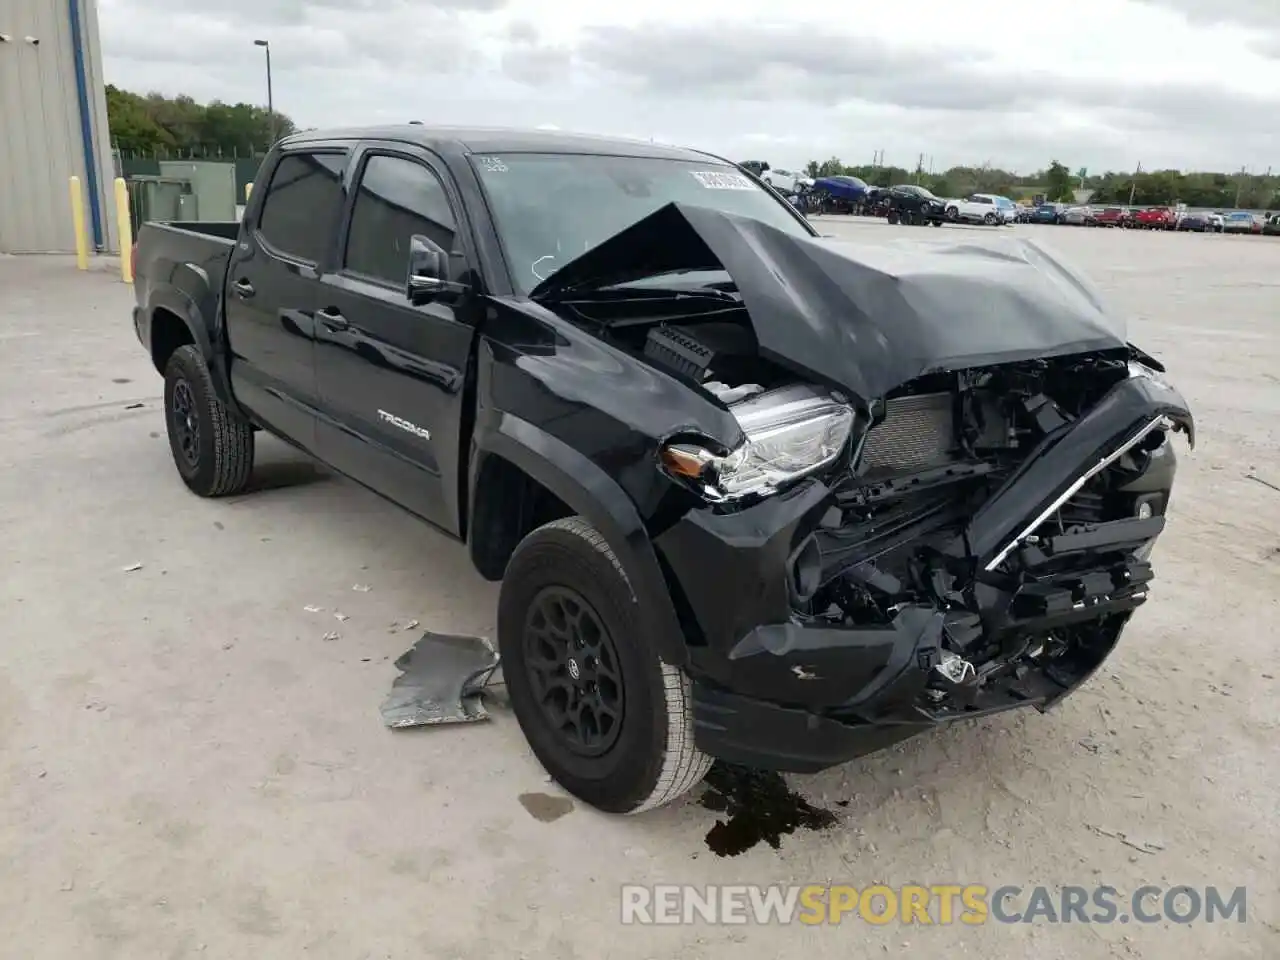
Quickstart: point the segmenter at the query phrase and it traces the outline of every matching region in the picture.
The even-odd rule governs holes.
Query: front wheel
[[[989,225],[994,225],[996,222],[996,216],[992,213],[988,213],[984,215],[983,220],[984,224]]]
[[[186,486],[201,497],[217,497],[239,493],[246,487],[252,471],[254,452],[253,428],[219,399],[205,360],[196,347],[187,344],[174,351],[165,368],[164,403],[168,436],[175,465]]]
[[[517,720],[536,757],[559,784],[579,799],[606,812],[632,814],[658,807],[679,797],[701,781],[713,761],[694,746],[690,681],[679,669],[662,662],[643,625],[639,603],[621,565],[602,535],[580,516],[550,522],[529,534],[517,547],[506,570],[499,599],[498,642],[504,676]]]
[[[898,224],[900,217],[898,212],[894,210],[890,210],[887,215],[887,220],[890,225],[894,225]]]
[[[945,214],[948,220],[955,221],[959,220],[959,213],[958,208],[954,206],[950,206],[946,210]]]

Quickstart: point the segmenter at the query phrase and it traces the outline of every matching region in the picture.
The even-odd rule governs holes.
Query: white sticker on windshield
[[[755,186],[742,174],[735,172],[705,171],[691,171],[692,175],[705,189],[732,190],[755,190]]]
[[[487,156],[483,156],[478,158],[486,173],[504,173],[508,172],[508,168],[502,161],[500,157]]]

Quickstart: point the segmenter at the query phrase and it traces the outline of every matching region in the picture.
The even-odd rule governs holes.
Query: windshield
[[[779,200],[733,168],[720,163],[599,155],[517,153],[470,158],[485,192],[518,291],[525,294],[565,264],[671,202],[697,205],[758,220],[796,236],[814,235],[789,204]]]

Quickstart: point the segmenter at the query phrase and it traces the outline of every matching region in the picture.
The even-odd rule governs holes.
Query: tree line
[[[825,161],[810,160],[805,171],[811,177],[838,175],[856,176],[871,184],[887,186],[902,183],[919,183],[941,197],[961,197],[977,192],[1005,195],[1017,200],[1043,194],[1047,200],[1072,202],[1078,189],[1091,191],[1091,202],[1148,206],[1182,203],[1194,207],[1280,210],[1280,176],[1161,170],[1089,174],[1085,168],[1074,171],[1056,159],[1043,169],[1024,175],[993,167],[956,166],[938,174],[927,170],[881,165],[848,165],[833,157]]]
[[[109,128],[113,145],[125,157],[154,157],[233,158],[261,156],[271,146],[273,133],[277,139],[298,129],[289,117],[277,111],[272,115],[263,107],[243,103],[227,104],[217,100],[202,105],[186,94],[170,98],[156,92],[140,95],[107,84],[106,93]]]

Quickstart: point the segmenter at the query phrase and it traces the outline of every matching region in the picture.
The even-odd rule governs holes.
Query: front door
[[[260,185],[264,202],[251,206],[243,232],[229,263],[225,296],[226,328],[231,357],[229,369],[234,394],[269,428],[307,449],[313,449],[317,389],[313,352],[314,302],[319,268],[327,261],[343,205],[341,180],[347,160],[346,152],[309,150],[287,153],[277,162],[269,183]]]
[[[460,228],[454,189],[442,165],[436,166],[427,152],[403,146],[365,145],[358,156],[345,241],[335,271],[321,279],[316,306],[316,363],[320,411],[317,440],[321,457],[341,471],[451,533],[459,534],[459,476],[463,391],[474,329],[472,310],[479,310],[476,294],[414,306],[405,295],[411,236],[424,235],[450,253],[450,275],[478,277],[466,231]]]

